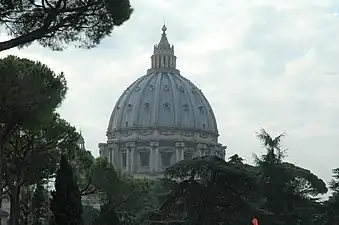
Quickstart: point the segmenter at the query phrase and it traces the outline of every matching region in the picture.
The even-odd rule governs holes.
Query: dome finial
[[[167,28],[165,24],[164,24],[162,28],[163,33],[164,35],[167,30]]]
[[[162,27],[163,34],[165,34],[167,30],[166,24],[166,20],[164,16],[163,26]]]

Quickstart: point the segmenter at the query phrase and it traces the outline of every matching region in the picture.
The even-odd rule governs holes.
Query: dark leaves
[[[36,1],[20,1],[20,4],[13,4],[10,2],[4,3],[0,3],[0,25],[4,25],[7,29],[8,33],[15,38],[8,41],[0,42],[0,51],[15,47],[21,47],[31,44],[34,40],[38,40],[41,45],[52,48],[54,50],[61,50],[71,43],[78,47],[91,48],[99,44],[102,39],[110,34],[113,30],[114,26],[119,26],[129,19],[133,10],[131,7],[129,0],[91,0],[87,1],[73,0],[58,0],[52,1],[48,0]]]

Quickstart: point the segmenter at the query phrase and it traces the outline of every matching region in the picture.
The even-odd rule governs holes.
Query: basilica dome
[[[189,131],[197,131],[218,135],[217,123],[212,109],[208,101],[202,92],[194,84],[184,77],[180,75],[180,71],[176,69],[176,58],[174,54],[174,47],[170,45],[166,36],[166,28],[164,25],[162,37],[159,44],[154,47],[154,54],[152,57],[152,68],[148,70],[146,75],[142,76],[130,85],[119,98],[114,108],[110,118],[108,129],[108,133],[131,129],[169,129],[173,130],[177,129]]]
[[[178,129],[190,131],[198,130],[202,132],[210,133],[216,135],[218,133],[216,120],[211,107],[209,103],[201,91],[191,82],[179,74],[177,70],[171,71],[152,71],[138,79],[133,84],[129,86],[121,96],[115,106],[111,116],[108,128],[108,132],[120,131],[126,129],[143,129],[147,128],[156,129]]]
[[[176,67],[176,57],[174,53],[174,46],[169,44],[166,33],[167,27],[163,26],[160,42],[154,46],[153,54],[151,58],[151,66],[144,75],[127,87],[116,103],[110,118],[107,133],[107,143],[99,144],[100,155],[104,156],[117,167],[131,173],[145,173],[158,172],[170,165],[186,158],[211,154],[224,157],[225,147],[218,143],[218,132],[216,119],[210,104],[200,89],[182,75]]]

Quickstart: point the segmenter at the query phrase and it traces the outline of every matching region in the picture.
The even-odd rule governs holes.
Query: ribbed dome
[[[213,155],[225,159],[226,147],[218,142],[218,132],[216,120],[211,106],[201,91],[191,82],[180,74],[180,72],[176,67],[176,57],[174,53],[174,46],[169,44],[166,33],[167,27],[163,26],[160,42],[154,48],[151,58],[151,65],[146,74],[135,81],[125,90],[118,100],[111,115],[107,132],[107,143],[99,143],[100,156],[104,157],[116,168],[137,177],[146,177],[152,179],[161,178],[165,169],[180,161],[207,155]]]
[[[126,89],[117,102],[110,118],[108,129],[108,133],[129,129],[148,128],[156,129],[159,128],[163,130],[167,128],[194,131],[203,131],[217,135],[218,133],[216,119],[209,103],[201,91],[191,82],[182,76],[176,68],[176,58],[174,54],[174,47],[169,44],[165,33],[166,29],[164,25],[162,37],[159,44],[154,46],[154,52],[152,56],[152,65],[147,74],[138,79]]]
[[[214,133],[218,133],[216,120],[210,105],[205,97],[199,89],[190,81],[178,74],[169,72],[165,73],[155,72],[146,75],[140,78],[127,88],[118,101],[111,116],[109,124],[108,131],[119,130],[125,128],[148,128],[155,127],[184,128],[190,130],[205,130]]]

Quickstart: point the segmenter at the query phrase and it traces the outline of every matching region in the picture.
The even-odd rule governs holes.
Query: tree
[[[339,168],[334,169],[332,170],[333,176],[332,174],[333,179],[330,181],[329,186],[331,190],[332,190],[334,194],[339,193]]]
[[[83,218],[84,225],[95,225],[95,221],[96,219],[99,215],[100,211],[93,207],[94,206],[88,205],[84,205],[83,208],[82,218]]]
[[[90,48],[98,45],[103,38],[111,34],[114,27],[121,25],[131,17],[132,9],[129,0],[89,0],[85,1],[77,0],[51,0],[33,1],[25,0],[23,1],[15,0],[0,1],[0,26],[5,27],[8,33],[12,38],[6,41],[0,42],[0,52],[15,47],[20,47],[31,44],[36,39],[42,46],[51,48],[54,50],[61,50],[68,44],[73,43],[80,47]]]
[[[92,176],[95,176],[92,172],[95,165],[95,159],[91,153],[90,151],[83,149],[79,148],[75,151],[73,151],[73,154],[67,154],[73,169],[77,172],[75,172],[75,176],[77,180],[81,193],[82,196],[91,195],[96,193],[98,189],[97,188],[93,183],[92,180]]]
[[[82,207],[81,200],[80,191],[74,176],[72,167],[69,163],[67,158],[63,155],[60,162],[60,166],[57,172],[55,183],[55,191],[52,192],[51,209],[52,215],[50,223],[52,225],[83,225],[82,216]]]
[[[49,206],[48,195],[48,190],[43,186],[45,185],[41,182],[43,181],[38,181],[36,184],[32,200],[32,224],[37,225],[46,225],[48,224],[49,214],[49,209],[48,204]]]
[[[97,218],[95,218],[94,223],[94,225],[121,225],[122,223],[118,215],[116,210],[112,205],[110,201],[106,202],[101,206],[99,214]]]
[[[265,205],[267,210],[273,213],[274,217],[269,218],[271,224],[309,224],[313,222],[314,218],[314,209],[316,206],[316,196],[327,192],[326,184],[319,178],[308,170],[297,166],[291,163],[283,162],[285,150],[282,149],[281,144],[281,139],[286,134],[281,134],[274,138],[272,138],[263,128],[257,135],[266,149],[266,153],[260,157],[255,156],[255,160],[260,172],[259,178],[260,184],[261,194],[266,201]]]
[[[140,201],[150,190],[150,182],[145,179],[136,179],[117,170],[104,158],[98,157],[92,167],[91,178],[92,185],[97,189],[98,196],[102,205],[101,212],[96,221],[105,221],[107,216],[112,216],[116,215],[119,220],[115,220],[121,223],[135,221],[135,216],[140,210],[143,205]]]
[[[29,225],[31,224],[32,206],[33,188],[35,187],[32,185],[26,185],[21,188],[20,197],[20,204],[19,202],[20,208],[20,215],[19,219],[18,224],[23,225]]]
[[[333,179],[330,181],[329,186],[332,191],[332,193],[327,201],[324,202],[323,207],[323,213],[322,222],[327,225],[338,225],[339,223],[339,168],[335,168],[337,169],[333,169]]]
[[[67,90],[66,83],[63,74],[56,74],[45,65],[26,59],[19,58],[14,56],[9,56],[0,60],[0,146],[0,202],[4,185],[3,174],[3,167],[6,163],[3,162],[4,154],[4,147],[10,138],[21,129],[25,128],[34,124],[38,124],[52,118],[53,116],[52,112],[58,107],[64,98]],[[4,11],[0,10],[0,14]]]
[[[227,162],[215,156],[205,156],[188,160],[184,160],[165,170],[165,180],[169,186],[169,192],[163,205],[150,218],[150,224],[194,224],[198,225],[221,224],[248,224],[251,220],[253,215],[260,215],[266,213],[259,207],[260,203],[257,199],[256,193],[258,189],[255,170],[250,166],[244,165],[237,159],[237,163],[231,162]]]
[[[23,129],[18,130],[11,138],[5,146],[5,158],[6,164],[4,167],[6,185],[9,189],[9,194],[11,201],[11,212],[9,220],[9,225],[16,225],[19,218],[20,212],[20,194],[22,186],[28,186],[34,184],[39,181],[48,179],[52,176],[54,176],[60,156],[60,153],[69,153],[71,148],[76,148],[76,142],[78,135],[73,127],[72,127],[65,121],[60,118],[58,114],[54,114],[53,119],[47,123],[33,126]]]

